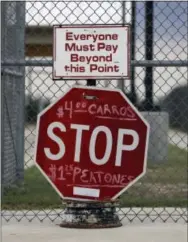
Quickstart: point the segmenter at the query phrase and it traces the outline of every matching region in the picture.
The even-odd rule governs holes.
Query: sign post
[[[147,157],[149,130],[148,124],[128,99],[119,89],[96,88],[96,79],[117,79],[128,78],[130,73],[129,38],[129,26],[54,26],[54,53],[53,76],[54,80],[85,79],[88,87],[74,86],[62,97],[44,110],[38,115],[35,154],[36,165],[49,182],[66,203],[66,207],[63,220],[60,226],[64,227],[85,228],[117,227],[122,225],[116,213],[116,206],[117,198],[145,174]]]

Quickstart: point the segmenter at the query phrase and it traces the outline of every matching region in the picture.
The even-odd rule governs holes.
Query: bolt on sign
[[[119,25],[92,25],[88,26],[53,26],[53,80],[64,79],[130,79],[130,25],[121,26]]]
[[[85,201],[107,201],[114,200],[118,197],[144,175],[146,171],[147,154],[148,150],[149,126],[147,122],[130,102],[126,96],[119,89],[111,90],[112,89],[85,87],[72,87],[66,94],[44,110],[38,116],[35,149],[35,163],[39,169],[62,198],[67,199]]]

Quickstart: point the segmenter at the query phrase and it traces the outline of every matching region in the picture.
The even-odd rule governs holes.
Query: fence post
[[[135,30],[136,14],[136,3],[137,2],[133,1],[131,3],[131,13],[132,17],[131,22],[131,60],[135,60]],[[135,68],[132,64],[131,66],[131,100],[134,105],[137,104],[137,97],[135,87]]]
[[[1,194],[3,197],[4,191],[3,193],[4,187],[4,141],[5,136],[4,123],[4,94],[4,83],[5,79],[4,74],[4,68],[2,65],[1,74],[1,111],[2,109],[1,114],[1,182],[2,184],[1,189]],[[1,44],[2,51],[1,53],[3,63],[5,60],[5,23],[5,6],[6,2],[2,2],[1,5]]]
[[[22,73],[22,77],[19,78],[17,85],[17,98],[19,106],[19,113],[17,123],[17,135],[16,140],[17,160],[16,168],[17,170],[17,178],[18,182],[23,182],[24,176],[24,134],[25,128],[24,130],[25,116],[25,67],[20,66],[18,69],[19,72]],[[25,2],[16,2],[16,38],[17,52],[16,50],[18,60],[23,61],[25,60],[25,48],[23,47],[23,43],[25,43]]]
[[[118,227],[122,226],[122,225],[116,212],[117,203],[115,202],[88,202],[70,201],[66,202],[65,216],[60,225],[60,227],[79,228],[107,228]],[[87,80],[87,86],[96,86],[96,80],[93,80],[89,79],[91,80]]]
[[[124,0],[122,3],[122,26],[124,26],[126,21],[125,20],[125,15],[126,3]],[[118,80],[117,81],[117,87],[124,92],[124,79],[123,78]]]
[[[152,60],[153,58],[153,2],[151,1],[149,1],[145,3],[146,12],[145,21],[145,25],[146,31],[145,29],[146,48],[146,60]],[[153,70],[152,66],[148,66],[150,67],[146,67],[145,77],[145,81],[144,79],[146,94],[145,99],[145,103],[143,109],[148,111],[152,109],[153,109]]]

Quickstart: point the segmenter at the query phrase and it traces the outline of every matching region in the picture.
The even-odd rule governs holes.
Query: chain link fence
[[[122,2],[118,1],[107,2],[9,2],[2,2],[2,68],[1,72],[2,84],[2,170],[1,174],[3,183],[2,216],[7,222],[14,219],[18,221],[25,219],[31,221],[38,218],[41,222],[47,219],[54,221],[62,218],[64,213],[62,201],[34,166],[33,156],[37,114],[47,106],[65,93],[68,88],[75,84],[86,85],[86,80],[74,81],[63,81],[53,82],[52,77],[52,25],[57,24],[120,24],[128,23],[132,24],[131,49],[132,54],[131,71],[131,80],[97,81],[97,86],[113,88],[121,88],[138,109],[148,117],[154,115],[151,122],[158,120],[158,124],[151,127],[156,146],[152,143],[150,153],[154,154],[149,161],[146,176],[120,197],[117,211],[121,219],[126,219],[131,222],[138,220],[143,221],[147,220],[154,221],[158,219],[163,221],[172,220],[177,223],[180,219],[187,222],[187,189],[188,101],[188,59],[188,2]],[[161,157],[159,161],[155,159],[162,151],[162,147],[166,147],[166,151]],[[164,113],[169,114],[169,126],[165,118]],[[167,128],[163,130],[164,122]]]

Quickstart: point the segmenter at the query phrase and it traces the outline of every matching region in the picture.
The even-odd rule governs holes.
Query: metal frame
[[[172,61],[166,60],[142,60],[138,61],[135,60],[131,61],[131,65],[135,67],[145,67],[149,66],[158,67],[188,67],[188,60],[176,60]],[[12,66],[31,66],[38,67],[36,66],[52,67],[53,65],[53,64],[52,60],[47,61],[43,60],[37,61],[39,60],[27,60],[23,62],[19,62],[19,61],[16,62],[8,61],[7,60],[1,63],[2,68],[3,67]]]

